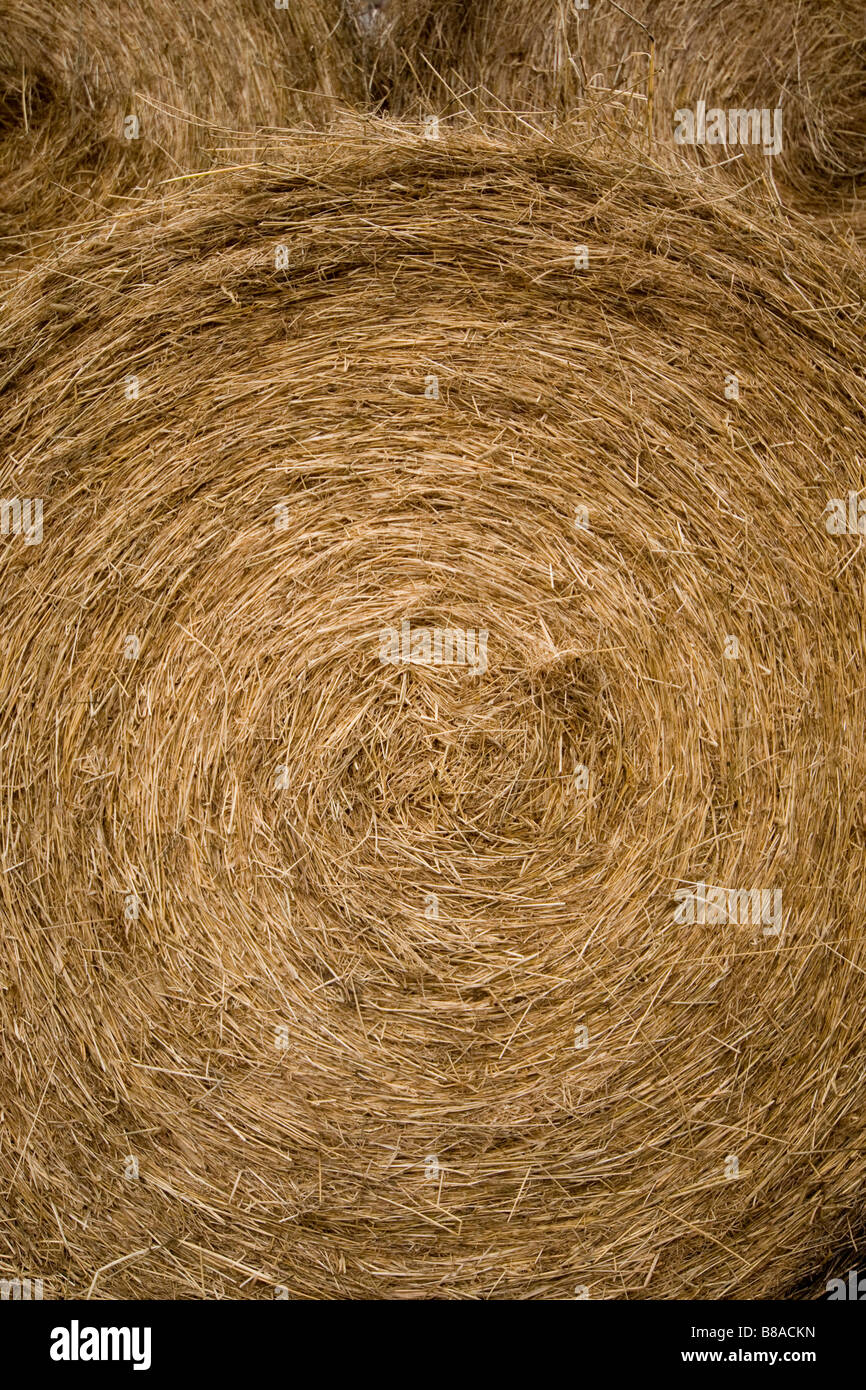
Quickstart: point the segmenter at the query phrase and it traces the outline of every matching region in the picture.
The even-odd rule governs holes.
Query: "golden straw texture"
[[[4,1263],[46,1271],[46,1296],[157,1297],[431,1298],[757,1298],[780,1296],[838,1249],[862,1197],[865,786],[863,536],[827,531],[827,504],[864,488],[863,256],[748,198],[714,175],[573,135],[422,135],[365,121],[333,135],[288,138],[248,167],[201,178],[111,219],[20,277],[7,297],[0,369],[2,497],[44,498],[43,541],[10,533],[0,548],[0,743],[4,767],[0,1052],[7,1077],[0,1145]],[[759,922],[674,920],[697,884],[772,895]]]
[[[276,9],[272,0],[222,0],[212,5],[145,0],[55,0],[50,4],[7,0],[0,26],[0,256],[26,249],[34,238],[68,222],[82,222],[110,198],[125,197],[190,168],[208,167],[228,133],[276,125],[327,122],[342,106],[361,101],[363,85],[355,54],[356,32],[338,0],[288,0],[286,8]],[[134,116],[137,128],[124,124]]]
[[[827,202],[862,215],[861,183],[866,173],[866,20],[862,0],[774,0],[629,0],[620,6],[609,0],[586,0],[585,10],[567,0],[384,0],[379,25],[378,91],[392,110],[412,110],[419,102],[452,112],[464,107],[484,112],[488,120],[516,109],[526,115],[574,110],[592,86],[631,90],[657,140],[666,145],[673,141],[675,110],[705,100],[709,108],[783,108],[785,141],[771,172],[782,195],[819,213]],[[725,159],[746,180],[768,172],[762,156],[747,148],[706,146],[699,157]]]

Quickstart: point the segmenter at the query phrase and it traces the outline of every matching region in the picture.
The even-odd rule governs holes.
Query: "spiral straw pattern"
[[[864,478],[863,257],[758,207],[718,178],[572,136],[423,136],[362,122],[341,134],[277,141],[249,167],[191,181],[40,261],[9,293],[0,363],[2,497],[31,500],[30,524],[0,541],[0,741],[4,768],[0,1048],[6,1073],[0,1169],[16,1268],[52,1268],[45,1296],[387,1298],[761,1298],[781,1295],[838,1244],[862,1195],[864,944],[864,575],[855,506]],[[707,921],[711,885],[726,889],[727,921]],[[830,531],[837,497],[856,528]]]

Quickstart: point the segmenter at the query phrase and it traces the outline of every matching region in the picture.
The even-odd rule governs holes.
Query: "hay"
[[[705,99],[722,107],[784,105],[785,150],[772,164],[747,150],[702,148],[698,161],[724,159],[740,180],[768,179],[773,193],[818,216],[846,216],[838,231],[863,234],[865,216],[858,183],[866,166],[866,45],[859,0],[834,0],[834,5],[802,8],[797,0],[769,9],[746,0],[727,5],[659,5],[650,0],[624,7],[596,0],[585,14],[562,0],[344,0],[288,0],[284,11],[265,0],[231,0],[214,8],[147,0],[61,0],[48,7],[10,0],[0,34],[0,272],[23,254],[33,254],[62,229],[80,230],[82,224],[179,174],[230,162],[234,136],[283,126],[326,127],[349,111],[373,110],[412,120],[431,114],[503,126],[549,125],[597,103],[600,91],[614,91],[627,128],[651,128],[662,146],[672,145],[675,108]],[[126,120],[139,120],[138,137],[129,140]]]
[[[109,198],[125,197],[190,168],[207,168],[229,133],[270,126],[326,123],[343,106],[360,102],[364,87],[353,49],[352,32],[339,0],[292,0],[288,8],[277,11],[272,0],[221,0],[217,5],[167,4],[158,0],[59,0],[46,6],[9,0],[0,27],[0,256],[19,253],[57,227],[85,220]],[[139,134],[128,139],[124,122],[129,115],[139,118]]]
[[[45,498],[43,542],[2,539],[3,916],[0,1044],[5,1070],[0,1175],[6,1202],[2,1271],[44,1275],[47,1297],[203,1297],[502,1298],[764,1298],[783,1294],[838,1249],[863,1196],[864,729],[862,540],[826,532],[826,502],[864,487],[863,258],[735,195],[727,184],[569,138],[456,136],[438,142],[364,123],[352,135],[288,140],[261,166],[209,177],[115,219],[22,277],[8,301],[0,367],[2,496]],[[783,893],[784,929],[674,923],[676,889],[702,883]],[[382,630],[421,627],[489,633],[486,667],[382,664]]]
[[[391,110],[412,111],[419,105],[443,111],[483,110],[486,119],[518,109],[526,114],[571,111],[594,85],[633,91],[646,119],[648,99],[652,104],[651,124],[661,144],[672,143],[675,110],[705,99],[709,107],[784,108],[784,148],[771,170],[785,196],[808,210],[822,212],[827,201],[863,216],[858,184],[866,174],[866,28],[861,0],[831,0],[806,6],[795,0],[767,5],[761,0],[726,0],[726,4],[638,0],[619,6],[608,0],[590,0],[586,11],[577,11],[570,0],[478,0],[470,6],[451,0],[384,0],[385,21],[379,26],[381,95],[392,89]],[[706,147],[697,158],[733,161],[730,171],[748,180],[766,173],[764,157],[749,150]]]

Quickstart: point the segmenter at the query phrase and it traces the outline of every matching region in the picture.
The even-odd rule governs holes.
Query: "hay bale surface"
[[[662,145],[673,142],[674,111],[705,99],[709,107],[784,108],[784,149],[771,170],[783,194],[807,210],[822,211],[827,202],[862,214],[861,184],[866,171],[866,28],[861,0],[833,0],[807,5],[791,0],[768,5],[761,0],[703,0],[638,0],[620,7],[607,0],[590,0],[586,10],[578,10],[570,0],[477,0],[470,7],[455,0],[384,0],[380,25],[380,91],[391,88],[391,110],[412,110],[419,104],[441,110],[484,112],[486,120],[516,109],[525,114],[571,111],[594,85],[633,91],[646,118],[646,99],[652,97],[652,128]],[[762,154],[706,146],[697,158],[734,161],[728,172],[753,180],[765,164]]]
[[[239,146],[232,137],[281,126],[327,126],[347,111],[374,110],[413,120],[432,113],[520,128],[528,121],[544,126],[597,105],[600,91],[618,94],[612,103],[625,129],[652,129],[662,148],[672,146],[675,109],[704,99],[712,106],[783,106],[785,147],[771,167],[760,153],[704,146],[696,158],[729,160],[728,172],[748,182],[766,176],[773,191],[819,215],[846,214],[845,226],[862,235],[864,212],[858,184],[866,167],[866,45],[859,0],[806,8],[791,0],[769,10],[751,0],[725,5],[663,5],[644,0],[630,14],[603,0],[581,13],[563,0],[483,0],[470,6],[458,0],[294,0],[282,11],[263,0],[233,0],[214,9],[154,0],[61,0],[47,8],[10,0],[0,36],[0,269],[66,227],[73,230],[138,192],[153,194],[166,178],[250,157],[249,139]],[[136,139],[128,139],[124,121],[134,115],[141,125]]]
[[[9,1202],[3,1268],[46,1275],[46,1297],[214,1297],[493,1298],[761,1298],[781,1295],[836,1246],[863,1197],[864,805],[863,560],[856,536],[827,534],[825,503],[864,487],[863,260],[689,172],[562,139],[421,139],[363,125],[352,138],[293,141],[260,166],[209,178],[115,220],[21,279],[10,299],[0,361],[2,495],[45,498],[43,542],[2,539],[0,726],[4,763],[0,1048],[5,1072],[0,1178]],[[783,892],[784,930],[674,922],[675,891],[699,883]],[[381,663],[382,631],[402,625],[489,633],[486,668]]]
[[[214,152],[230,133],[261,127],[325,123],[344,105],[357,104],[363,91],[349,24],[340,0],[295,0],[279,11],[271,0],[224,0],[215,5],[167,4],[162,0],[64,0],[37,7],[25,0],[8,0],[0,30],[0,257],[27,249],[35,235],[87,219],[108,198],[126,196],[186,170],[212,165]],[[129,140],[123,131],[126,116],[139,118],[140,136]]]

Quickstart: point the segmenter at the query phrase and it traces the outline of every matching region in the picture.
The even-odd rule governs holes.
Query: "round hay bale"
[[[674,111],[705,101],[707,108],[783,110],[781,151],[771,170],[787,194],[811,210],[821,210],[824,203],[850,204],[866,171],[866,28],[861,0],[841,0],[803,6],[799,0],[785,0],[769,6],[761,0],[726,0],[725,4],[687,0],[638,0],[620,7],[609,0],[587,0],[583,9],[572,0],[480,0],[468,8],[457,0],[384,0],[378,29],[382,50],[380,86],[387,80],[393,87],[392,109],[411,109],[419,103],[446,110],[536,112],[571,109],[594,84],[635,91],[646,121],[646,98],[652,98],[654,135],[663,143],[674,142]],[[758,147],[704,145],[699,157],[729,161],[749,180],[766,161]]]
[[[8,0],[0,32],[0,256],[27,248],[35,233],[87,218],[110,195],[127,195],[192,167],[206,167],[228,133],[262,126],[327,122],[342,105],[358,102],[364,90],[341,0],[292,0],[279,10],[272,0],[223,0],[214,6],[146,0],[63,0],[37,7],[25,0]]]
[[[46,1297],[299,1298],[763,1298],[781,1295],[832,1256],[862,1206],[864,942],[864,575],[857,493],[864,488],[863,259],[684,170],[550,137],[425,139],[360,125],[355,135],[294,141],[259,167],[212,176],[110,223],[22,278],[9,298],[0,362],[2,730],[4,769],[0,1040],[6,1072],[0,1175],[7,1201],[5,1266],[45,1278]]]

